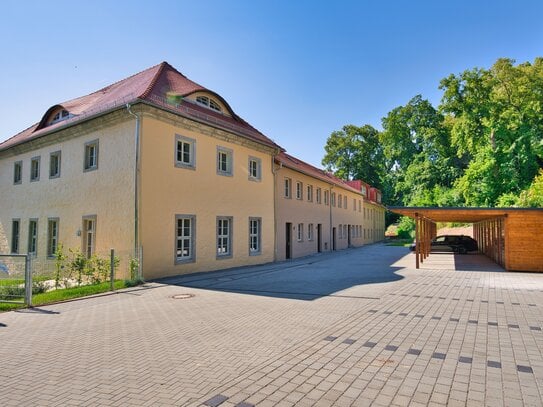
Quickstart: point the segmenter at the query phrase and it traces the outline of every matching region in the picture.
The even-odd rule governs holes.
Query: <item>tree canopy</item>
[[[433,206],[543,206],[543,58],[536,58],[534,62],[515,65],[515,60],[500,59],[489,69],[476,68],[442,79],[438,87],[444,92],[439,106],[435,107],[420,95],[415,96],[403,106],[399,106],[388,112],[382,120],[383,131],[379,131],[368,125],[361,126],[347,125],[341,130],[333,132],[326,143],[323,164],[343,179],[361,179],[382,189],[386,204],[394,205]]]

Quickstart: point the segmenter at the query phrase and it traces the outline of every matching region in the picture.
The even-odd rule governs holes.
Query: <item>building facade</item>
[[[119,253],[139,259],[144,278],[149,279],[172,275],[270,262],[327,250],[336,250],[380,240],[384,231],[384,208],[366,193],[318,169],[305,173],[299,169],[308,165],[300,161],[297,168],[278,145],[240,118],[220,95],[190,80],[165,62],[91,94],[50,107],[37,124],[0,144],[0,253],[32,253],[37,263],[53,263],[57,245],[80,250],[87,256],[115,249]],[[280,199],[286,177],[292,181],[292,199]],[[292,227],[291,252],[286,253],[287,233],[284,228],[289,222]]]

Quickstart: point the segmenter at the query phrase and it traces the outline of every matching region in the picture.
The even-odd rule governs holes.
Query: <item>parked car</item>
[[[469,236],[459,235],[442,235],[434,238],[431,242],[431,251],[438,252],[453,252],[461,254],[465,254],[471,251],[477,251],[478,249],[477,241]],[[416,242],[414,241],[410,246],[410,250],[413,251],[416,249]]]

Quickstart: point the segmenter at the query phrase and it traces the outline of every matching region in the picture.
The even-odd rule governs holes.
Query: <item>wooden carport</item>
[[[455,208],[433,207],[387,207],[391,212],[410,217],[415,220],[416,230],[416,267],[418,268],[430,253],[430,240],[436,236],[437,229],[436,222],[444,222],[473,223],[473,234],[478,243],[479,251],[509,271],[534,271],[543,272],[543,208]]]

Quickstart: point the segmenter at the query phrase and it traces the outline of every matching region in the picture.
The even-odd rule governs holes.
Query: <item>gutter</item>
[[[136,121],[135,127],[134,144],[135,151],[134,180],[134,257],[138,259],[138,277],[142,278],[142,267],[139,250],[140,245],[139,228],[139,211],[140,201],[139,197],[140,165],[140,116],[132,112],[131,106],[128,102],[126,105],[127,112],[131,115],[135,117]]]

